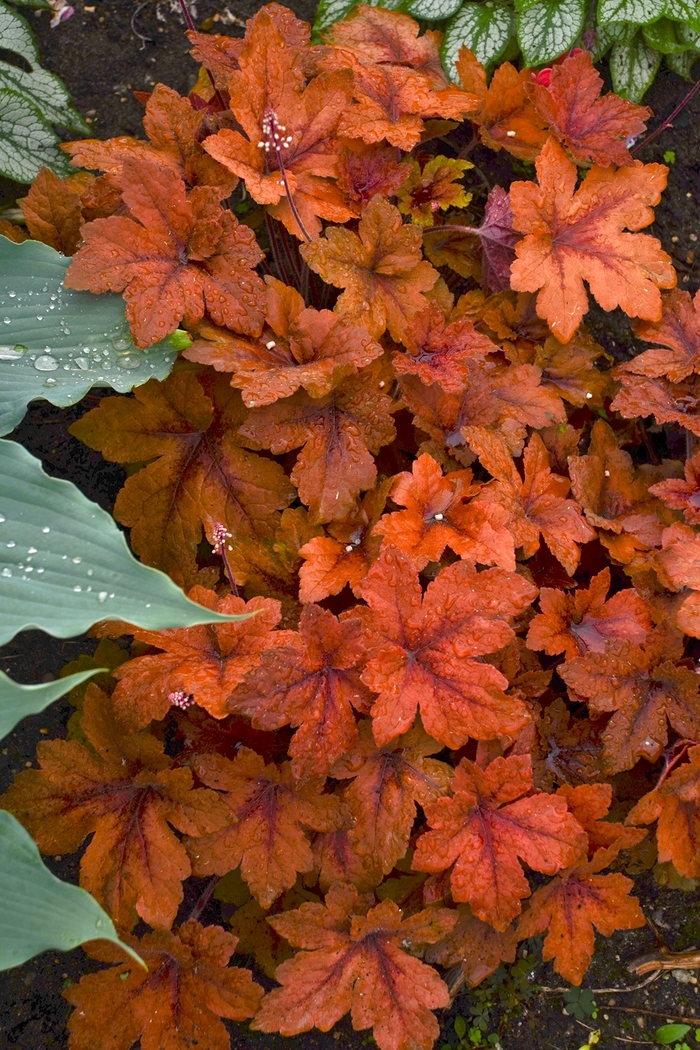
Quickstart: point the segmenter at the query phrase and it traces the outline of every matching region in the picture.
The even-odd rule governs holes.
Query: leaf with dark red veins
[[[502,932],[519,913],[521,900],[531,893],[520,863],[521,859],[535,870],[551,875],[574,862],[586,847],[587,837],[561,798],[544,794],[528,794],[533,789],[530,756],[496,758],[485,770],[462,758],[451,783],[454,797],[441,799],[425,808],[430,829],[419,837],[413,859],[413,869],[435,873],[450,869],[452,894],[456,902],[469,902],[476,916]]]
[[[83,245],[75,256],[64,281],[67,287],[90,292],[124,292],[127,317],[136,346],[146,347],[172,333],[182,321],[190,326],[202,318],[206,309],[216,323],[250,335],[260,334],[263,320],[263,284],[254,269],[263,257],[252,231],[219,205],[221,191],[214,187],[197,187],[187,194],[180,175],[156,161],[124,160],[120,176],[122,195],[132,217],[120,215],[96,219],[81,228]]]
[[[227,812],[214,792],[194,786],[190,769],[173,767],[173,760],[163,753],[163,744],[150,734],[125,735],[116,723],[108,697],[94,684],[88,685],[80,726],[91,748],[76,741],[54,740],[40,743],[38,753],[41,769],[22,771],[2,798],[2,804],[24,824],[45,854],[74,853],[89,834],[95,832],[81,860],[80,884],[102,904],[119,928],[130,931],[140,918],[154,926],[169,927],[183,898],[181,882],[192,873],[186,851],[172,829],[192,835],[210,832],[224,823]]]
[[[226,874],[240,864],[242,876],[256,899],[263,907],[269,908],[279,895],[295,883],[298,871],[310,871],[313,866],[313,856],[305,828],[326,832],[336,825],[339,811],[338,799],[331,795],[322,795],[324,781],[316,779],[300,784],[294,780],[288,762],[279,767],[273,763],[266,766],[263,759],[252,750],[242,746],[233,762],[215,754],[200,756],[192,761],[201,782],[218,791],[228,810],[227,820],[216,832],[185,840],[196,875]]]
[[[355,745],[357,730],[353,709],[364,713],[370,708],[372,696],[360,680],[358,666],[364,662],[364,647],[358,622],[346,619],[339,621],[332,613],[315,605],[308,605],[302,610],[298,634],[286,632],[287,644],[264,655],[261,663],[233,693],[229,701],[230,710],[247,715],[255,728],[271,731],[288,724],[298,729],[288,747],[292,772],[297,779],[326,775],[338,757]]]
[[[359,588],[370,609],[358,608],[354,614],[362,620],[371,657],[361,679],[379,695],[371,708],[376,742],[381,746],[405,732],[413,723],[418,707],[427,733],[450,748],[460,748],[469,737],[486,740],[517,731],[528,721],[527,709],[520,699],[506,695],[507,680],[496,668],[475,659],[504,646],[514,634],[508,621],[528,606],[537,592],[523,577],[499,568],[477,572],[464,561],[444,568],[422,597],[418,576],[408,555],[391,548],[382,552]]]
[[[295,1035],[315,1027],[327,1032],[348,1011],[355,1031],[371,1028],[380,1050],[431,1050],[440,1028],[431,1010],[449,1005],[449,990],[436,972],[405,951],[415,943],[433,943],[450,930],[456,921],[456,913],[445,909],[426,909],[405,920],[396,904],[388,900],[372,908],[373,895],[360,896],[354,888],[341,883],[329,891],[325,905],[305,904],[298,909],[269,919],[274,928],[292,944],[305,949],[279,967],[275,976],[282,986],[269,993],[251,1027],[255,1030]]]
[[[442,746],[426,734],[420,725],[381,748],[377,747],[372,734],[371,720],[363,720],[360,727],[360,738],[334,765],[330,775],[337,779],[353,779],[343,795],[343,800],[355,823],[348,836],[358,855],[369,859],[370,865],[388,875],[397,862],[405,856],[416,814],[416,802],[424,807],[447,792],[452,769],[444,763],[427,757],[441,750]]]

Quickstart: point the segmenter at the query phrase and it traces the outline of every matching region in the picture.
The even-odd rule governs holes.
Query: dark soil
[[[47,12],[31,14],[45,65],[65,80],[81,113],[91,120],[97,138],[141,133],[142,108],[131,91],[148,90],[159,80],[186,94],[196,79],[176,0],[77,0],[75,16],[55,30],[49,30]],[[538,991],[517,992],[515,1010],[492,1009],[487,1031],[498,1032],[505,1050],[576,1050],[588,1041],[590,1030],[600,1030],[598,1048],[653,1045],[655,1028],[682,1015],[700,1018],[700,999],[693,971],[666,975],[638,992],[626,991],[638,982],[625,970],[628,960],[656,947],[650,928],[597,939],[598,951],[584,983],[595,990],[599,1016],[578,1021],[563,1013],[561,995]],[[48,953],[0,976],[0,1050],[64,1050],[69,1006],[61,997],[62,989],[96,966],[79,950],[65,954]],[[695,292],[700,278],[700,94],[669,129],[638,154],[643,161],[662,161],[665,151],[674,150],[667,192],[656,211],[657,221],[651,229],[674,259],[681,286]],[[66,428],[88,405],[63,410],[41,403],[33,405],[13,436],[41,458],[48,472],[74,481],[88,497],[110,509],[124,474],[71,437]],[[673,951],[700,945],[700,894],[659,888],[649,871],[636,877],[636,891],[644,909]],[[53,680],[65,663],[95,646],[88,638],[58,640],[36,631],[25,632],[0,651],[0,668],[20,682]],[[38,716],[25,719],[0,747],[0,790],[4,790],[16,772],[33,763],[37,740],[63,735],[71,706],[63,699]],[[336,1044],[354,1050],[373,1043],[366,1032],[354,1033],[347,1018],[330,1035],[314,1031],[292,1040],[250,1032],[245,1025],[230,1025],[233,1050],[331,1050]],[[588,319],[596,339],[619,360],[634,352],[628,318],[594,311]],[[254,0],[240,0],[235,4],[196,0],[196,22],[203,28],[240,35],[241,27],[224,21],[228,11],[243,20],[259,6]],[[499,998],[493,982],[487,982],[479,992],[459,995],[453,1009],[444,1013],[442,1036],[437,1045],[458,1046],[453,1017],[461,1013],[469,1023],[478,1006]],[[645,100],[660,119],[675,108],[688,86],[672,73],[663,72]],[[471,157],[489,182],[507,185],[514,177],[509,158],[477,148]],[[77,881],[77,857],[46,861],[60,877]],[[548,965],[537,966],[532,985],[558,988],[563,984]],[[307,0],[289,3],[301,17],[312,19],[315,4]],[[6,182],[0,185],[0,201],[12,201],[22,189]],[[202,916],[205,922],[221,921],[215,901]],[[92,405],[101,394],[93,392],[85,401]]]

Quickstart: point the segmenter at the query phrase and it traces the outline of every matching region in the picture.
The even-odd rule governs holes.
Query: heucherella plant
[[[130,470],[112,511],[134,551],[110,520],[10,441],[0,445],[0,537],[10,630],[29,623],[69,634],[92,624],[100,645],[65,674],[110,671],[72,688],[68,738],[40,742],[37,767],[21,771],[0,801],[47,856],[80,852],[80,880],[148,973],[113,943],[88,947],[104,967],[70,988],[69,1050],[227,1047],[223,1017],[287,1036],[331,1027],[346,1014],[384,1050],[431,1050],[450,997],[443,970],[456,965],[473,986],[515,956],[519,940],[544,934],[543,955],[567,981],[580,986],[600,935],[645,924],[624,855],[649,834],[661,860],[685,877],[700,877],[695,830],[700,796],[700,678],[697,673],[699,456],[674,460],[675,428],[699,436],[700,298],[678,290],[672,260],[646,230],[666,184],[666,166],[634,160],[628,142],[643,133],[650,110],[603,90],[589,50],[576,50],[544,74],[503,62],[491,76],[472,49],[460,48],[452,82],[440,62],[441,35],[402,13],[362,6],[313,44],[309,26],[273,2],[248,21],[244,39],[188,32],[201,72],[189,97],[158,84],[145,102],[145,137],[66,143],[77,173],[63,180],[43,170],[22,202],[27,229],[3,226],[10,269],[7,352],[0,359],[0,390],[14,390],[7,425],[34,396],[69,404],[96,383],[115,387],[71,426],[74,437]],[[606,311],[621,308],[649,349],[615,367],[585,325],[591,297]],[[535,177],[489,188],[467,157],[474,142],[534,164]],[[278,982],[266,995],[249,970],[228,963],[237,948]],[[44,310],[57,318],[45,340]]]

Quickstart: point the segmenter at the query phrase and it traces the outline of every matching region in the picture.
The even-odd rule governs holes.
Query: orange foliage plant
[[[23,202],[29,235],[73,254],[65,284],[95,293],[123,292],[134,342],[143,349],[182,326],[191,337],[169,377],[103,400],[71,427],[77,437],[111,461],[133,465],[113,509],[141,560],[170,574],[193,600],[215,610],[254,614],[242,622],[155,632],[107,622],[94,630],[131,650],[102,684],[88,686],[68,739],[39,744],[39,768],[21,772],[2,799],[49,855],[82,849],[80,879],[149,964],[147,975],[96,941],[91,954],[110,966],[70,987],[70,1050],[227,1048],[226,1018],[287,1035],[331,1027],[348,1012],[356,1029],[372,1028],[381,1050],[430,1050],[449,997],[444,968],[458,964],[472,986],[513,956],[519,940],[546,932],[543,955],[566,980],[580,984],[594,953],[594,936],[645,924],[624,867],[643,837],[682,877],[700,877],[700,679],[694,659],[700,626],[700,457],[673,458],[683,431],[690,451],[700,431],[700,300],[676,289],[673,265],[647,227],[666,183],[666,167],[633,159],[625,143],[642,130],[650,111],[606,93],[586,51],[557,63],[548,86],[506,62],[491,78],[466,48],[459,58],[460,85],[448,83],[439,60],[440,33],[424,32],[406,15],[362,6],[313,47],[307,25],[273,2],[249,20],[244,40],[189,33],[203,75],[187,98],[159,84],[146,102],[146,139],[83,140],[64,147],[83,172],[63,181],[44,170]],[[591,295],[605,311],[621,307],[650,348],[615,367],[584,325]],[[535,164],[535,176],[486,193],[467,161],[470,138]],[[236,945],[279,985],[265,995],[248,970],[228,965]]]

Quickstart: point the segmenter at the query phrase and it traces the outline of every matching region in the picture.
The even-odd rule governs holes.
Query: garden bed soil
[[[81,113],[91,121],[96,137],[141,133],[142,107],[131,92],[149,90],[160,80],[184,94],[193,86],[197,70],[189,55],[177,0],[93,0],[87,3],[77,0],[75,16],[51,31],[47,12],[29,13],[46,67],[63,77]],[[499,1029],[504,1050],[576,1050],[588,1041],[589,1029],[600,1029],[599,1050],[654,1044],[654,1029],[679,1015],[700,1018],[700,996],[693,972],[668,974],[639,991],[627,991],[639,981],[626,971],[628,960],[655,947],[654,933],[648,928],[597,939],[597,951],[584,985],[597,990],[598,1016],[579,1021],[563,1013],[561,995],[538,991],[526,997]],[[6,1050],[64,1050],[69,1006],[61,996],[62,989],[96,967],[79,949],[70,953],[47,953],[0,976],[0,1049]],[[651,229],[675,261],[681,287],[695,292],[700,279],[700,93],[668,130],[638,154],[643,161],[661,161],[668,150],[674,152],[667,189]],[[13,436],[39,457],[50,474],[70,479],[90,498],[109,510],[125,476],[120,468],[105,461],[69,435],[67,427],[102,395],[95,391],[80,405],[66,410],[35,402]],[[700,894],[660,888],[648,870],[634,878],[642,906],[672,950],[682,950],[700,944]],[[36,631],[28,631],[0,650],[0,668],[22,683],[54,679],[64,664],[95,645],[87,638],[56,640]],[[71,707],[64,698],[36,717],[25,719],[0,747],[0,790],[4,790],[18,771],[34,763],[37,741],[63,735]],[[372,1043],[367,1032],[354,1033],[347,1018],[329,1034],[313,1031],[292,1039],[252,1032],[244,1025],[229,1024],[233,1050],[330,1050],[338,1045],[353,1050]],[[246,0],[234,4],[196,0],[196,21],[199,27],[241,35],[237,22],[251,16],[258,5]],[[627,318],[594,311],[588,321],[596,338],[617,361],[636,353]],[[645,99],[659,119],[671,112],[686,92],[688,86],[674,74],[663,72]],[[510,158],[477,147],[470,156],[487,182],[507,185],[514,178]],[[469,1018],[470,993],[463,993],[440,1018],[443,1032],[436,1046],[457,1046],[453,1015],[460,1013]],[[77,857],[46,860],[58,876],[77,881]],[[548,964],[536,969],[535,984],[556,988],[563,984]],[[302,18],[313,18],[314,4],[298,0],[290,5]],[[0,200],[10,202],[23,190],[7,182],[0,186]],[[220,922],[217,902],[208,904],[203,922]],[[491,1031],[497,1030],[498,1010],[494,1011]],[[268,987],[272,982],[255,974]]]

